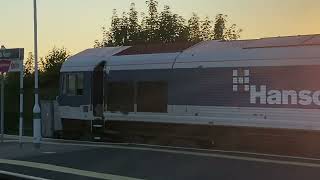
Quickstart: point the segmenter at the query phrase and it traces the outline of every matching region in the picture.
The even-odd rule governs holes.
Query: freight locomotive
[[[61,71],[59,105],[63,126],[64,135],[71,134],[81,136],[91,135],[96,140],[115,140],[129,142],[149,143],[198,147],[211,147],[220,149],[283,153],[288,152],[300,154],[320,151],[320,78],[320,35],[302,35],[298,36],[277,37],[257,39],[228,41],[219,41],[215,40],[196,43],[148,44],[133,46],[111,47],[88,49],[69,58],[62,66]]]

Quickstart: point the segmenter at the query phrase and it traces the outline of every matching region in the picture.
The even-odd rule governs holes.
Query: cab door
[[[103,119],[104,103],[104,77],[105,79],[104,67],[105,63],[103,62],[102,62],[94,69],[92,79],[92,99],[93,113],[94,117]]]

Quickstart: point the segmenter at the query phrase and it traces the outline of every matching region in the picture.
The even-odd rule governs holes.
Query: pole
[[[1,84],[1,141],[3,144],[4,138],[4,73],[2,73]]]
[[[20,70],[20,109],[19,126],[19,141],[20,147],[22,147],[22,143],[23,129],[23,92],[24,94],[23,88],[24,70],[23,60],[22,59]]]
[[[35,64],[35,76],[34,97],[35,99],[34,100],[35,102],[33,110],[33,141],[36,148],[38,148],[40,147],[41,135],[41,119],[39,102],[39,98],[38,79],[38,50],[37,23],[37,1],[35,0],[33,0],[34,10],[34,44]]]

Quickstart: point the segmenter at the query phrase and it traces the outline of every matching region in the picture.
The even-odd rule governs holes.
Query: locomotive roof
[[[103,61],[108,61],[111,56],[128,48],[128,46],[123,46],[125,47],[115,47],[97,48],[93,48],[85,50],[67,59],[63,64],[60,71],[63,72],[84,71],[93,71],[93,70],[97,65]]]
[[[320,35],[302,35],[298,36],[275,37],[258,39],[227,41],[220,41],[214,40],[201,42],[194,45],[191,43],[179,43],[163,45],[146,45],[89,49],[79,53],[69,58],[62,66],[61,72],[84,71],[93,71],[94,67],[103,61],[106,61],[111,70],[157,69],[184,68],[207,67],[259,66],[297,65],[303,65],[320,64]]]
[[[294,65],[311,65],[320,64],[320,35],[305,35],[301,36],[295,36],[279,37],[234,41],[208,41],[202,42],[193,47],[186,50],[181,54],[175,63],[174,68],[184,68],[207,67],[237,67],[260,66],[271,66]]]
[[[165,43],[149,44],[145,44],[135,45],[128,48],[114,55],[115,56],[131,55],[148,54],[153,54],[168,53],[172,53],[181,52],[186,49],[190,47],[196,43],[193,42],[178,42],[174,43]]]

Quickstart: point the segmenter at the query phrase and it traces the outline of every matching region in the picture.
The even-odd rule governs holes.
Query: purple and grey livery
[[[301,134],[309,133],[312,137],[317,136],[320,131],[320,62],[320,35],[306,35],[302,36],[294,36],[232,41],[206,41],[195,44],[187,43],[173,44],[99,48],[86,50],[68,59],[61,68],[61,94],[59,98],[59,102],[64,131],[71,131],[90,132],[95,120],[103,121],[102,125],[106,136],[135,140],[158,139],[164,144],[170,144],[171,139],[176,139],[183,144],[199,144],[218,148],[268,152],[272,151],[283,152],[294,141],[296,146],[300,146],[305,140],[301,138]],[[311,142],[312,138],[303,136]],[[278,146],[278,150],[269,146]]]

